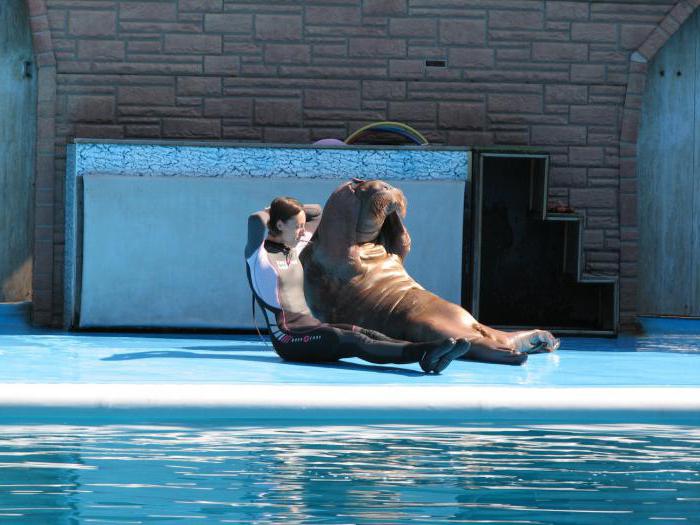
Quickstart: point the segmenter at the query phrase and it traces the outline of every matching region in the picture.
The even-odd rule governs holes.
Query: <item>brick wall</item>
[[[530,145],[546,148],[552,155],[550,200],[566,203],[585,214],[585,271],[619,275],[621,267],[620,187],[620,139],[632,53],[649,40],[679,1],[669,0],[612,2],[521,0],[350,0],[241,2],[225,0],[46,0],[56,62],[56,146],[52,304],[53,321],[60,324],[62,302],[63,188],[66,143],[74,137],[215,139],[307,143],[322,137],[343,137],[365,123],[387,119],[405,121],[424,133],[431,142],[455,145]],[[625,303],[623,315],[627,321],[634,310],[634,301]],[[426,67],[426,60],[445,60],[447,67]]]

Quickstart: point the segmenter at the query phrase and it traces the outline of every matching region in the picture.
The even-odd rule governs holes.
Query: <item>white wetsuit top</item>
[[[274,313],[279,327],[284,330],[306,329],[318,326],[322,323],[314,317],[305,299],[303,286],[304,282],[303,268],[299,259],[299,254],[308,243],[311,237],[310,233],[306,232],[295,248],[291,249],[277,242],[265,240],[251,256],[246,260],[250,273],[251,285],[256,296],[264,303],[265,307]]]

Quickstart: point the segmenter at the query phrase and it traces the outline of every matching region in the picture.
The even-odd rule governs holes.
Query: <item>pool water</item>
[[[700,523],[700,427],[661,425],[440,425],[246,426],[234,425],[179,424],[138,426],[110,425],[0,425],[0,522],[17,523],[360,523],[470,523],[573,524]]]

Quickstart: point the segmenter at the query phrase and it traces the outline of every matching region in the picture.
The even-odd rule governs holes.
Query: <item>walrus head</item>
[[[335,190],[325,204],[321,223],[317,232],[329,255],[343,257],[347,254],[347,250],[352,247],[369,243],[383,246],[387,252],[395,254],[403,259],[410,249],[410,237],[403,223],[407,206],[405,197],[402,191],[380,180],[365,181],[358,179],[352,179]]]
[[[360,208],[356,228],[356,240],[357,244],[366,243],[382,244],[389,253],[396,253],[402,257],[407,253],[410,246],[410,238],[402,220],[406,213],[406,200],[402,191],[380,180],[364,181],[354,179],[351,184],[354,188],[355,197],[360,201]]]

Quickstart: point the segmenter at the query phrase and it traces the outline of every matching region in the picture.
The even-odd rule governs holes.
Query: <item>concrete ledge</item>
[[[28,384],[0,384],[0,419],[4,422],[103,420],[127,421],[182,420],[215,420],[321,422],[325,424],[341,422],[379,422],[383,423],[457,421],[503,421],[601,423],[651,423],[700,425],[700,388],[536,388],[448,386],[444,387],[284,385],[264,384],[248,385],[202,384]]]

